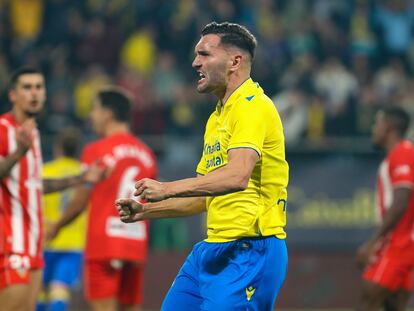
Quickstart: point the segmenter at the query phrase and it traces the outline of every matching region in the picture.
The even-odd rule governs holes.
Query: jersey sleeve
[[[97,160],[98,160],[97,156],[96,144],[90,144],[85,146],[82,152],[80,160],[81,160],[81,164],[82,168],[88,167],[90,164]]]
[[[414,187],[414,163],[413,154],[409,152],[400,152],[390,159],[389,168],[390,177],[392,185],[396,187],[400,186],[412,188]]]
[[[232,134],[228,146],[228,150],[239,148],[250,148],[254,150],[261,156],[263,148],[263,145],[266,133],[266,124],[265,115],[259,107],[254,107],[255,103],[257,106],[261,103],[249,102],[247,101],[242,103],[235,108],[233,123],[231,128]]]

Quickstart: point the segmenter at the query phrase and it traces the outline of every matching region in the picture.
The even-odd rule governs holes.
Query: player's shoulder
[[[5,128],[11,127],[15,127],[15,122],[13,122],[13,119],[10,113],[9,112],[0,115],[0,127]]]
[[[124,135],[122,142],[120,142],[119,146],[127,145],[129,149],[132,145],[132,153],[138,155],[138,156],[144,164],[145,166],[150,167],[156,165],[156,157],[154,152],[151,147],[146,144],[141,138],[131,133],[127,133],[129,134]]]
[[[147,151],[151,153],[153,153],[153,151],[140,137],[136,136],[131,133],[130,133],[126,136],[129,141],[130,142],[138,147]]]
[[[99,139],[92,141],[89,142],[84,145],[83,149],[84,153],[86,151],[92,151],[101,148],[101,146],[105,145],[105,138],[100,138],[102,139]]]
[[[404,140],[396,146],[388,156],[388,160],[391,162],[402,160],[406,159],[407,160],[414,163],[414,145],[411,141],[407,140]]]
[[[277,113],[276,107],[271,99],[262,91],[252,95],[242,97],[240,103],[237,107],[238,111],[244,115],[251,116],[255,115],[260,116],[260,119],[265,120],[273,120]]]

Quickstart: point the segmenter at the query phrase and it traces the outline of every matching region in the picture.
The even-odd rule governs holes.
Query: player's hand
[[[93,184],[98,182],[104,179],[107,175],[107,169],[101,165],[97,162],[93,162],[88,168],[82,175],[82,181],[85,183],[91,183]]]
[[[369,241],[368,242],[359,247],[356,254],[356,260],[357,266],[361,268],[362,269],[366,267],[366,266],[374,261],[375,261],[376,245],[376,243]]]
[[[143,216],[144,206],[143,204],[132,199],[124,198],[120,198],[122,199],[117,199],[115,202],[121,221],[128,223],[139,221],[144,219]]]
[[[30,118],[23,122],[21,126],[17,129],[16,134],[17,148],[17,152],[22,156],[29,150],[33,142],[33,131],[36,127],[36,122],[34,119]]]
[[[56,224],[58,223],[51,222],[47,222],[49,223],[45,223],[45,225],[44,238],[46,242],[50,242],[51,240],[55,239],[58,234],[60,230],[60,227]]]
[[[150,202],[155,202],[164,200],[169,198],[168,187],[167,189],[166,183],[162,183],[152,179],[145,178],[138,181],[135,185],[136,191],[135,189],[134,195],[139,197],[143,200]]]

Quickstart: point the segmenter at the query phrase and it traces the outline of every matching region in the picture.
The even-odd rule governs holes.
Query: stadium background
[[[259,43],[252,76],[275,101],[284,122],[287,146],[287,158],[291,167],[287,231],[290,262],[288,277],[277,305],[283,308],[351,308],[355,303],[359,286],[359,272],[354,265],[353,258],[356,247],[367,237],[375,222],[374,203],[375,173],[382,155],[372,149],[369,138],[373,117],[380,106],[402,105],[414,116],[414,46],[413,42],[414,16],[413,1],[405,0],[273,0],[136,0],[0,0],[0,112],[8,111],[6,88],[10,73],[20,65],[38,66],[46,73],[48,97],[45,109],[39,119],[45,160],[51,159],[52,138],[64,127],[74,125],[82,129],[84,142],[94,139],[87,121],[93,95],[100,87],[112,83],[128,89],[135,97],[131,128],[155,150],[159,158],[159,174],[161,179],[166,180],[192,176],[201,151],[201,140],[205,121],[214,106],[215,98],[195,93],[196,74],[191,67],[194,44],[198,41],[200,29],[210,21],[233,21],[246,25],[257,36]],[[151,230],[151,254],[147,268],[144,307],[157,310],[174,276],[193,243],[203,238],[205,230],[201,216],[188,219],[152,221]],[[82,289],[78,287],[72,310],[83,308]],[[409,135],[414,138],[414,126]]]

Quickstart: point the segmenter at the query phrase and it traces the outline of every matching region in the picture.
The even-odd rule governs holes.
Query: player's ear
[[[236,53],[231,56],[231,61],[230,70],[233,71],[234,71],[238,70],[241,66],[243,58],[243,55],[238,53]]]
[[[10,88],[8,92],[9,101],[12,103],[16,100],[16,93],[14,88]]]
[[[112,110],[108,109],[104,109],[105,118],[108,120],[110,120],[114,119],[114,114]]]

